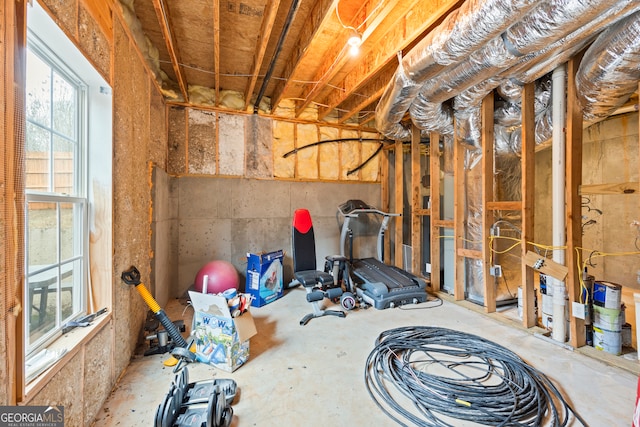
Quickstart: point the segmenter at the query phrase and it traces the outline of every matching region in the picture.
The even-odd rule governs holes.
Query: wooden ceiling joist
[[[310,89],[305,89],[301,97],[305,100],[296,107],[296,116],[300,115],[334,79],[339,73],[344,71],[345,67],[352,58],[347,54],[349,50],[346,41],[350,34],[350,30],[344,26],[341,30],[343,40],[341,49],[333,49],[330,55],[325,56],[324,60],[319,67],[313,84]],[[363,43],[369,44],[368,37],[374,32],[381,21],[375,20],[365,28],[362,34],[362,39]],[[361,11],[371,10],[375,10],[376,6],[370,7],[374,4],[378,4],[377,0],[370,0],[362,6]],[[389,2],[385,9],[397,4],[399,0]],[[365,15],[361,20],[366,22],[367,17]],[[358,27],[354,23],[352,27]],[[339,39],[335,42],[340,43]]]
[[[214,48],[214,80],[215,102],[215,106],[219,106],[220,78],[220,0],[213,0],[213,28],[214,38],[213,42]]]
[[[333,89],[325,99],[324,105],[318,109],[318,118],[321,120],[344,101],[359,91],[388,64],[396,61],[396,53],[407,49],[416,38],[420,35],[433,28],[445,16],[460,5],[460,0],[448,0],[437,4],[425,3],[418,7],[412,8],[413,13],[399,16],[394,25],[387,25],[389,31],[372,34],[368,41],[367,45],[372,47],[366,53],[366,59],[360,62],[360,66],[352,70],[344,79],[340,86],[341,90]],[[394,67],[390,74],[383,76],[385,86],[392,77]],[[419,2],[412,0],[412,5]]]
[[[255,86],[261,70],[264,58],[274,25],[280,3],[281,0],[267,1],[266,12],[262,22],[262,26],[258,36],[250,80],[245,90],[244,97],[245,103],[244,107],[247,108],[251,102],[251,100]]]
[[[272,98],[272,105],[276,106],[283,100],[284,96],[294,84],[293,78],[306,57],[313,55],[313,50],[309,46],[316,35],[321,29],[327,26],[336,7],[340,0],[320,0],[315,4],[307,21],[294,47],[290,56],[287,60],[283,75],[283,79],[276,85]]]
[[[168,52],[170,57],[171,63],[175,73],[181,93],[185,101],[188,101],[188,89],[186,80],[181,65],[179,52],[171,30],[172,26],[169,15],[163,0],[153,0],[153,4],[166,46]]]

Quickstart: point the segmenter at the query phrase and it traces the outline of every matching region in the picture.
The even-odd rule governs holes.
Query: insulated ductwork
[[[584,56],[576,76],[576,85],[578,93],[578,98],[583,108],[584,120],[589,121],[594,121],[608,116],[625,103],[638,87],[638,80],[640,80],[640,11],[613,25],[600,35],[587,51]]]
[[[450,99],[479,84],[484,84],[485,95],[495,88],[500,82],[512,77],[517,73],[520,78],[528,68],[537,67],[534,74],[538,77],[547,73],[555,61],[550,58],[568,57],[582,47],[601,29],[620,18],[640,9],[640,3],[635,0],[620,0],[613,4],[608,0],[554,0],[542,3],[523,16],[523,10],[530,10],[522,7],[513,15],[503,15],[503,23],[510,26],[492,38],[487,37],[490,31],[483,31],[474,39],[473,25],[468,27],[470,32],[464,39],[469,41],[465,52],[472,52],[445,68],[436,66],[438,58],[451,58],[437,53],[448,41],[457,20],[464,20],[469,14],[475,16],[477,11],[467,10],[476,2],[468,2],[450,19],[446,20],[403,59],[403,75],[410,88],[405,94],[414,98],[410,101],[400,98],[402,89],[397,87],[398,77],[389,85],[376,111],[376,122],[379,131],[391,138],[398,134],[405,140],[409,135],[408,129],[403,129],[400,123],[408,105],[414,124],[423,130],[435,127],[428,122],[429,118],[419,115],[425,111],[430,112],[439,110],[438,104]],[[391,128],[395,134],[389,135],[386,131]],[[495,80],[487,84],[488,79]],[[526,78],[534,77],[531,73]]]
[[[485,43],[503,32],[511,23],[516,21],[542,0],[468,0],[458,9],[454,11],[433,31],[424,39],[403,59],[376,108],[376,128],[389,138],[405,140],[410,138],[410,132],[401,126],[400,122],[408,110],[422,83],[440,73],[444,68],[460,62]],[[430,110],[428,106],[424,110]]]

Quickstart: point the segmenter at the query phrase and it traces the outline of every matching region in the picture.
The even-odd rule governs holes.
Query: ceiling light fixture
[[[352,31],[347,43],[350,47],[350,54],[354,56],[358,54],[359,53],[359,49],[362,43],[362,39],[360,34],[359,33],[355,28],[351,28]]]

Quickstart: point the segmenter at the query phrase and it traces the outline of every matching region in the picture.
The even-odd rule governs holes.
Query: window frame
[[[61,336],[63,325],[87,313],[89,238],[89,202],[87,192],[88,173],[87,169],[88,119],[88,84],[74,71],[74,67],[58,56],[53,48],[45,42],[28,26],[27,35],[27,50],[36,56],[50,68],[51,82],[49,126],[31,119],[25,114],[26,123],[30,123],[47,132],[50,140],[48,166],[48,191],[33,191],[25,188],[25,279],[24,284],[25,306],[24,327],[25,357],[27,361]],[[40,202],[56,204],[56,223],[55,227],[56,243],[56,261],[42,268],[29,272],[30,261],[29,254],[30,243],[29,238],[29,204]],[[54,290],[57,305],[53,327],[32,342],[31,333],[31,320],[32,306],[30,286],[30,277],[49,271],[57,278]],[[76,109],[75,114],[74,139],[55,131],[54,118],[54,72],[75,89],[74,105]],[[57,136],[74,143],[73,169],[74,173],[72,194],[56,192],[53,139]],[[69,259],[61,259],[61,228],[60,204],[69,204],[73,205],[73,246],[79,248]],[[72,313],[63,319],[61,302],[63,283],[62,266],[80,260],[79,267],[73,267],[72,279]],[[40,299],[45,290],[41,288]],[[25,127],[25,136],[29,131]],[[25,143],[25,154],[28,149]]]

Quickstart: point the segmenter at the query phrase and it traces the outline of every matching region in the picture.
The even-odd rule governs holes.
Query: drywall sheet
[[[264,118],[255,114],[248,117],[246,121],[245,144],[247,148],[246,159],[246,169],[245,176],[252,178],[273,178],[273,164],[272,141],[273,140],[271,119]]]
[[[360,172],[361,180],[364,181],[375,182],[379,180],[380,158],[380,153],[374,156],[367,164],[363,166]],[[362,143],[361,157],[362,163],[371,157],[378,150],[380,143],[376,141],[366,141]],[[361,134],[363,139],[381,139],[381,136],[377,133],[368,133],[366,132]]]
[[[219,146],[219,173],[222,175],[239,176],[243,176],[244,172],[244,168],[245,148],[244,144],[245,138],[245,126],[246,116],[234,115],[219,113],[218,118]]]
[[[182,107],[172,107],[169,109],[168,156],[168,174],[184,174],[186,171],[186,110]]]
[[[318,146],[319,170],[319,178],[327,180],[339,180],[339,146],[340,142],[329,142]],[[335,140],[339,138],[339,129],[331,127],[320,127],[320,141]]]
[[[341,138],[353,138],[355,141],[346,141],[340,144],[340,179],[345,180],[359,180],[359,172],[348,174],[348,172],[358,167],[361,163],[361,143],[357,140],[360,136],[358,131],[344,130],[341,133]]]
[[[195,174],[212,175],[216,173],[216,113],[205,110],[187,109],[188,119],[188,173]]]
[[[318,141],[318,129],[316,125],[306,124],[298,124],[296,135],[297,136],[296,147],[300,150],[296,153],[297,163],[297,177],[305,179],[316,179],[319,177],[318,170],[318,146],[304,149],[300,149],[300,148]]]
[[[294,153],[286,158],[282,157],[288,152],[295,148],[295,137],[294,133],[295,125],[289,122],[277,121],[277,120],[273,122],[273,132],[274,170],[274,176],[278,178],[293,178],[295,175],[295,168],[296,156]]]

